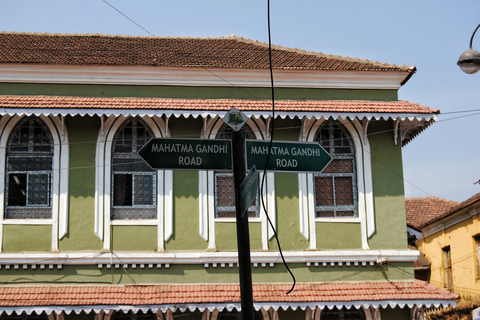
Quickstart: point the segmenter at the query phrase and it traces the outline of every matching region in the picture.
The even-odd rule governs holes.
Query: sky
[[[420,197],[433,196],[463,202],[480,191],[480,184],[473,184],[480,179],[480,73],[469,75],[462,72],[456,64],[461,53],[468,49],[471,36],[480,21],[480,0],[449,1],[421,0],[386,1],[380,0],[270,0],[271,38],[273,44],[305,50],[401,65],[416,66],[417,72],[399,91],[399,99],[417,103],[441,111],[438,120],[403,148],[405,191],[406,197]],[[0,0],[0,31],[67,33],[86,33],[169,36],[214,37],[234,34],[246,38],[268,43],[267,0],[134,0]],[[473,48],[480,51],[480,30],[473,40]]]

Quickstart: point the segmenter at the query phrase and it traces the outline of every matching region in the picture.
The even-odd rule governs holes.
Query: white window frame
[[[68,136],[63,117],[50,115],[51,116],[39,115],[38,118],[42,120],[48,128],[52,136],[54,146],[53,151],[52,182],[52,219],[4,219],[5,205],[5,179],[0,179],[0,248],[0,252],[3,251],[3,225],[52,225],[51,250],[56,253],[59,249],[59,240],[63,238],[68,232],[68,199],[69,147]],[[25,116],[15,115],[14,116],[4,115],[0,121],[0,174],[5,177],[5,171],[6,149],[9,137],[15,127]]]
[[[358,217],[350,218],[317,218],[315,212],[315,199],[313,181],[313,173],[299,174],[299,199],[301,230],[303,236],[310,241],[310,249],[317,249],[316,244],[316,222],[341,223],[361,223],[361,231],[362,249],[369,249],[368,238],[372,236],[375,231],[373,189],[370,145],[368,139],[365,134],[367,124],[361,123],[357,120],[341,119],[335,119],[343,125],[350,135],[353,141],[355,148],[355,152],[357,177],[357,193]],[[303,132],[309,131],[305,136],[306,141],[314,141],[316,133],[321,125],[326,119],[322,118],[318,119],[311,118],[303,123]]]
[[[236,223],[236,218],[215,218],[215,178],[213,170],[199,170],[199,219],[200,223],[199,232],[201,237],[209,243],[207,248],[212,249],[216,249],[215,230],[215,222]],[[263,189],[263,199],[273,225],[276,226],[276,208],[274,184],[274,172],[267,172]],[[274,236],[273,230],[267,220],[265,210],[259,202],[259,217],[249,218],[249,222],[257,223],[261,223],[262,241],[262,246],[263,250],[268,250],[268,240]],[[204,119],[203,133],[201,134],[201,138],[208,139],[215,139],[217,133],[224,123],[219,116],[209,119]],[[261,140],[268,136],[267,127],[263,120],[251,117],[246,123],[254,132],[256,139]],[[263,172],[259,172],[259,182],[263,176]]]
[[[95,220],[94,231],[98,238],[103,241],[105,250],[110,250],[111,246],[111,226],[116,225],[132,226],[139,225],[150,225],[157,226],[157,250],[161,252],[165,250],[164,243],[170,239],[173,234],[173,174],[172,170],[157,170],[157,219],[135,220],[111,220],[111,195],[112,181],[111,174],[112,144],[116,133],[123,124],[134,116],[111,116],[105,119],[102,115],[101,122],[101,126],[97,140],[96,163],[95,202]],[[140,117],[153,132],[154,137],[166,137],[167,128],[165,122],[159,117]]]

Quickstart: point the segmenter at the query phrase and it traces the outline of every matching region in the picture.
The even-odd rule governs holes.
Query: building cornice
[[[114,85],[160,85],[183,86],[214,86],[255,87],[267,87],[271,85],[269,71],[264,69],[200,68],[124,66],[86,66],[13,64],[0,64],[0,82],[13,83],[109,84]],[[405,72],[399,71],[356,71],[334,70],[281,70],[275,69],[274,74],[275,86],[286,88],[303,88],[382,89],[398,90],[405,77]]]
[[[96,265],[100,268],[118,268],[122,267],[143,268],[161,268],[176,264],[195,264],[202,265],[206,268],[211,267],[236,267],[238,262],[238,252],[192,252],[138,253],[118,253],[108,252],[104,253],[92,252],[82,252],[80,253],[0,253],[0,266],[4,269],[22,269],[33,268],[48,269],[61,268],[67,265]],[[283,253],[287,263],[303,263],[309,266],[322,267],[331,266],[354,266],[359,267],[372,266],[376,264],[384,264],[388,262],[414,262],[420,253],[416,250],[359,250],[319,251],[288,251]],[[282,264],[283,262],[278,252],[251,252],[251,259],[253,267],[272,267],[276,264]]]

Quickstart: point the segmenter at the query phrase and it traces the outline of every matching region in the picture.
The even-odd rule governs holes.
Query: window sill
[[[236,222],[236,218],[215,218],[214,221],[217,222],[221,222],[234,223]],[[257,223],[261,222],[261,218],[260,217],[257,217],[253,218],[249,218],[248,221],[253,223]]]
[[[158,224],[158,220],[156,219],[148,219],[143,220],[111,220],[110,223],[111,225],[128,226],[148,225],[157,226]]]
[[[50,225],[54,222],[53,221],[52,219],[4,219],[2,222],[3,225]]]
[[[315,222],[320,222],[337,223],[361,223],[361,219],[359,218],[315,218]]]

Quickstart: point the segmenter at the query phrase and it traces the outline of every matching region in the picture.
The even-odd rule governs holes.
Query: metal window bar
[[[151,169],[136,153],[153,137],[153,132],[140,119],[132,118],[123,125],[115,135],[112,147],[112,170],[111,181],[112,189],[111,216],[112,220],[147,219],[156,219],[157,193],[157,178],[156,171]]]
[[[226,218],[235,217],[235,205],[234,190],[233,173],[229,172],[215,172],[215,218]],[[259,191],[257,190],[256,198],[253,203],[249,207],[247,212],[249,217],[259,217]]]
[[[332,162],[320,173],[313,174],[314,183],[315,209],[317,218],[328,217],[358,217],[358,212],[357,205],[358,201],[357,188],[354,144],[347,131],[336,121],[329,119],[322,124],[315,137],[315,141],[318,141],[333,158]],[[321,186],[323,190],[319,190]]]
[[[10,135],[6,148],[5,201],[6,204],[5,213],[5,219],[49,219],[52,215],[51,211],[53,175],[53,139],[46,125],[38,118],[33,116],[24,118],[17,124]]]

